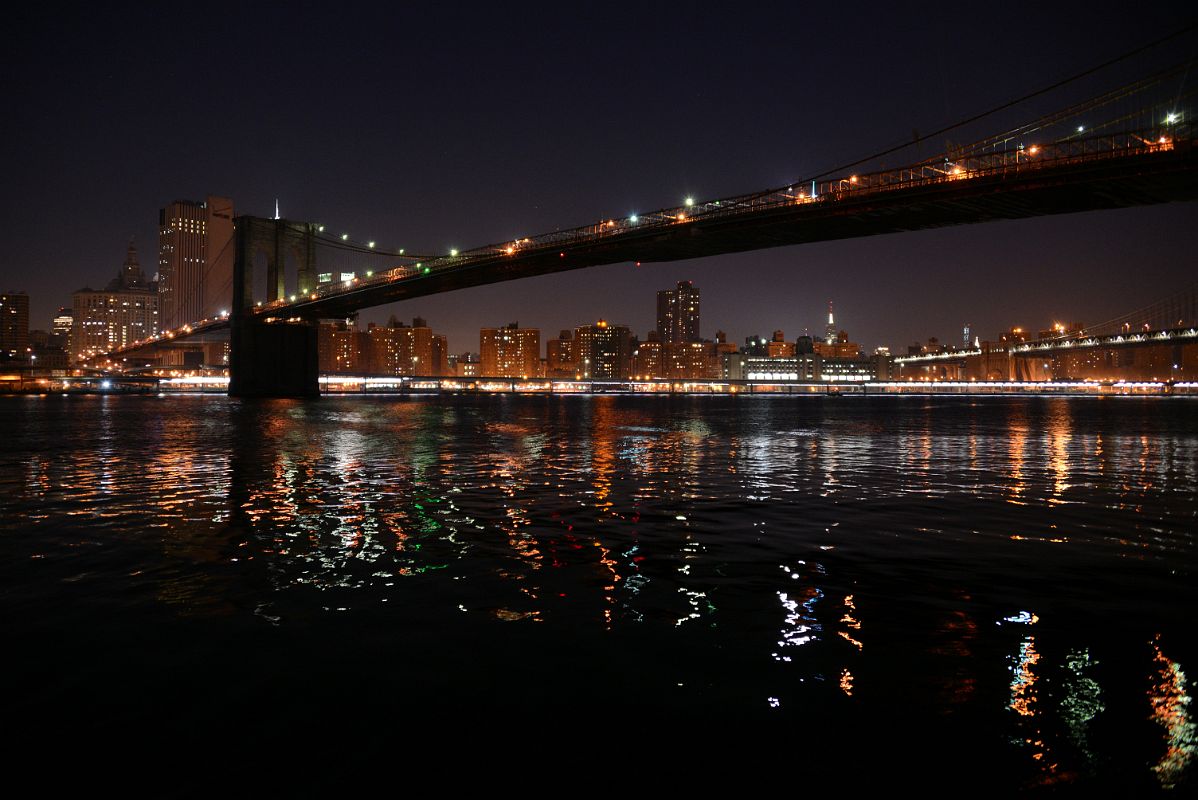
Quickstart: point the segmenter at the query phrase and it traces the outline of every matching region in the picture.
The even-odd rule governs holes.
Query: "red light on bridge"
[[[559,258],[565,258],[565,253],[563,252],[559,252]]]

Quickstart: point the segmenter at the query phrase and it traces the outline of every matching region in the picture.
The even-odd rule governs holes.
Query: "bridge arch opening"
[[[252,274],[251,305],[261,302],[265,303],[270,301],[268,280],[269,268],[269,257],[265,250],[256,248],[252,255],[251,270]]]

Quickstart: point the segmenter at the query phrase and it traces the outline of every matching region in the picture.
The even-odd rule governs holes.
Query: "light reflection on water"
[[[502,642],[513,626],[537,625],[546,659],[564,642],[590,648],[596,677],[622,657],[613,636],[643,636],[655,660],[645,668],[644,692],[689,691],[698,678],[713,714],[834,712],[843,702],[872,719],[892,721],[928,712],[968,720],[997,753],[1017,741],[1011,763],[1030,757],[1027,781],[1080,779],[1118,760],[1103,732],[1118,720],[1150,717],[1165,729],[1165,744],[1144,742],[1162,787],[1190,781],[1194,731],[1183,669],[1196,655],[1174,624],[1193,609],[1194,521],[1198,506],[1198,429],[1191,404],[1093,399],[463,397],[244,403],[215,397],[107,398],[3,398],[0,410],[11,436],[0,461],[7,556],[40,564],[35,571],[9,574],[18,606],[38,614],[49,581],[72,581],[133,607],[161,605],[186,618],[241,618],[285,628],[397,606],[446,631],[478,619],[484,635]],[[1130,675],[1155,674],[1149,705]],[[1157,636],[1153,657],[1143,653],[1141,627]],[[678,660],[698,646],[711,663]]]

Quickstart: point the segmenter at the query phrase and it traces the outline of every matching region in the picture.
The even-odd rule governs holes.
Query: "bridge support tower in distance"
[[[292,255],[298,267],[297,286],[300,292],[311,291],[316,285],[315,242],[316,226],[310,223],[298,223],[285,220],[240,216],[235,219],[235,248],[229,363],[229,395],[237,397],[291,398],[317,397],[319,393],[318,333],[316,320],[268,322],[254,312],[253,280],[255,255],[265,254],[267,265],[267,303],[284,298],[287,256]]]

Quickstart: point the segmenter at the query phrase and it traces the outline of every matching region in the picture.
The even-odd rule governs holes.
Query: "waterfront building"
[[[733,343],[727,342],[727,335],[721,330],[716,332],[715,342],[717,355],[721,356],[724,354],[737,352],[737,346]]]
[[[548,340],[546,350],[546,377],[553,378],[575,378],[578,374],[578,359],[576,351],[576,343],[570,330],[561,330],[558,338]]]
[[[159,331],[158,293],[156,283],[147,280],[139,264],[135,246],[130,242],[125,260],[117,274],[102,291],[86,287],[73,293],[72,328],[70,337],[71,361],[78,362],[97,354],[111,351],[150,337]]]
[[[811,354],[781,358],[772,358],[739,353],[722,356],[722,377],[731,380],[742,380],[780,382],[814,382],[821,380],[821,359],[817,354]]]
[[[61,306],[52,321],[51,333],[54,338],[52,344],[64,350],[68,355],[72,352],[71,343],[71,334],[73,326],[73,309]]]
[[[821,359],[820,379],[829,382],[861,382],[878,380],[878,364],[873,356],[865,357],[826,357]]]
[[[210,196],[203,202],[177,200],[159,211],[158,300],[162,330],[171,330],[202,319],[216,317],[231,306],[234,253],[233,202],[226,198]]]
[[[746,337],[744,346],[741,348],[741,352],[747,355],[757,357],[767,357],[767,347],[768,343],[766,338],[755,336]]]
[[[1009,329],[999,334],[999,343],[1004,344],[1013,344],[1026,342],[1029,337],[1028,331],[1021,327],[1014,326]]]
[[[630,330],[626,325],[613,325],[601,319],[595,325],[583,326],[575,329],[575,337],[580,358],[579,377],[593,379],[625,379],[629,377],[631,368],[632,338]]]
[[[23,292],[0,293],[0,361],[11,361],[26,360],[30,351],[29,334],[29,296]]]
[[[60,336],[44,330],[30,330],[29,335],[29,356],[28,361],[30,366],[46,369],[64,369],[69,367],[69,354],[58,344]]]
[[[536,328],[519,328],[518,323],[514,322],[502,328],[484,328],[480,330],[480,353],[482,376],[487,377],[498,377],[521,378],[541,377],[540,361],[540,331]]]
[[[850,341],[846,331],[842,330],[830,340],[812,342],[813,351],[826,359],[855,359],[861,356],[861,349],[859,344]]]
[[[686,343],[700,340],[700,290],[690,281],[679,281],[675,289],[658,291],[657,296],[657,334],[660,341],[668,343]]]
[[[714,343],[710,342],[695,341],[684,343],[668,343],[665,347],[665,377],[674,380],[707,380],[717,378],[720,374],[720,364]]]
[[[480,368],[481,364],[479,354],[467,352],[453,356],[449,356],[449,374],[459,377],[470,378],[479,377],[481,373]],[[573,377],[572,373],[569,377]]]
[[[1084,334],[1084,327],[1083,323],[1077,321],[1069,323],[1054,323],[1051,328],[1039,330],[1038,338],[1042,340],[1056,338],[1064,338]]]
[[[318,368],[321,373],[342,374],[361,374],[367,371],[370,347],[368,334],[357,329],[356,322],[338,320],[330,322],[321,322],[318,331]]]
[[[632,377],[643,380],[665,377],[664,358],[664,349],[666,345],[660,340],[656,331],[650,331],[646,341],[634,344],[633,357]]]
[[[785,342],[785,335],[783,330],[775,330],[771,340],[766,345],[766,356],[770,358],[786,358],[793,357],[796,353],[796,347],[795,343]]]
[[[446,337],[434,333],[423,318],[414,318],[411,326],[407,326],[393,316],[387,326],[368,325],[366,346],[368,354],[364,370],[375,375],[414,376],[439,376],[450,374],[447,350]]]

